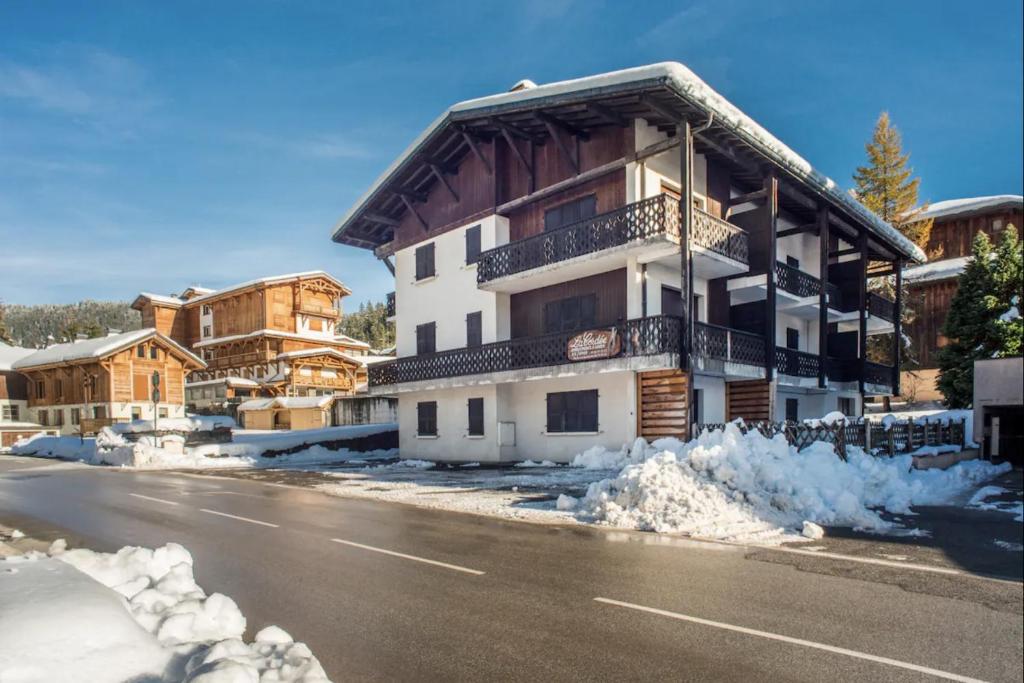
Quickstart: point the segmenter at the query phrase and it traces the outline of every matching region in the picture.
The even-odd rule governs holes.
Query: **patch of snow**
[[[189,358],[201,367],[205,367],[205,362],[170,338],[158,333],[155,328],[144,328],[139,330],[73,342],[53,345],[20,358],[11,365],[15,369],[22,369],[46,365],[64,363],[77,360],[101,358],[150,338],[157,338],[180,354]]]
[[[1024,204],[1024,196],[1018,195],[997,195],[947,200],[932,203],[917,216],[921,219],[940,218],[1004,206],[1015,206],[1020,209]]]
[[[516,463],[513,467],[522,468],[554,467],[556,468],[559,464],[549,460],[536,461],[530,460],[526,460],[521,462]]]
[[[562,511],[569,511],[574,510],[579,506],[579,501],[577,498],[563,494],[560,494],[556,501],[556,509]]]
[[[179,431],[183,432],[202,431],[210,431],[217,428],[233,428],[237,425],[232,418],[227,416],[211,416],[193,415],[182,418],[161,418],[157,420],[156,425],[161,431]],[[116,434],[151,432],[154,428],[154,420],[139,420],[110,425],[109,429]]]
[[[1009,542],[997,539],[993,541],[996,546],[1008,551],[1015,552],[1020,552],[1024,551],[1024,547],[1021,543]]]
[[[192,557],[184,547],[173,543],[157,549],[126,547],[115,553],[99,553],[84,549],[65,550],[65,544],[53,543],[49,556],[36,552],[0,560],[0,565],[18,570],[0,573],[0,681],[87,681],[98,683],[132,680],[208,682],[243,681],[286,681],[312,683],[328,681],[325,672],[307,646],[293,642],[289,635],[275,626],[261,630],[250,645],[241,640],[247,622],[232,599],[218,593],[207,595],[194,580]]]
[[[802,525],[801,535],[812,540],[819,540],[823,538],[825,534],[824,529],[820,526],[812,522],[805,520]]]
[[[930,282],[955,278],[959,276],[964,270],[972,257],[967,256],[940,260],[903,269],[903,279],[909,283]]]

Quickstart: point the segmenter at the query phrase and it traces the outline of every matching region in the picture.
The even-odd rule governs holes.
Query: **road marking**
[[[950,568],[924,565],[904,562],[865,557],[861,557],[823,551],[812,551],[793,548],[764,548],[768,550],[803,555],[811,557],[824,557],[832,559],[907,569],[952,575],[963,575],[962,571]]]
[[[401,558],[420,562],[474,575],[483,575],[485,572],[464,567],[406,554],[384,549],[336,538],[331,538],[333,542]]]
[[[249,518],[209,509],[201,508],[200,511],[212,514],[234,519],[251,523],[268,527],[277,528],[280,526],[279,525]]]
[[[816,642],[700,618],[669,611],[601,597],[594,597],[595,601],[602,603],[650,613],[707,626],[820,650],[909,670],[963,683],[985,683],[980,679],[964,676],[920,665]]]
[[[169,505],[176,506],[180,504],[178,502],[161,499],[140,494],[130,493],[127,495],[137,498]]]

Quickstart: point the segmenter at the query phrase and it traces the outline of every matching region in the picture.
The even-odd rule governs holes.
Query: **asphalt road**
[[[197,579],[208,592],[220,591],[233,597],[249,620],[249,634],[273,622],[309,644],[334,680],[877,680],[1023,680],[1021,584],[831,559],[759,550],[571,526],[544,526],[350,499],[250,480],[112,470],[0,456],[0,520],[39,537],[65,536],[74,544],[112,551],[126,544],[154,546],[173,541],[187,546],[195,558]]]

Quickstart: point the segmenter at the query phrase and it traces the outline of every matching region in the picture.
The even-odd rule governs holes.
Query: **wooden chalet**
[[[18,359],[12,366],[27,380],[27,407],[29,415],[35,423],[69,434],[95,430],[112,422],[159,417],[181,417],[185,415],[184,386],[189,373],[205,368],[205,363],[178,343],[154,329],[150,328],[93,339],[53,345]],[[160,401],[154,405],[152,398],[154,372],[159,374]]]

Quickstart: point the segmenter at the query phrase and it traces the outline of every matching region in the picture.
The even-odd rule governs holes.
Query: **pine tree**
[[[993,357],[998,343],[991,306],[994,302],[995,281],[991,256],[991,245],[985,232],[979,232],[972,243],[972,257],[958,279],[958,288],[952,299],[950,309],[943,327],[943,333],[950,342],[938,351],[939,371],[937,385],[950,408],[965,408],[970,406],[973,400],[973,385],[974,361]]]
[[[919,178],[912,178],[913,169],[908,166],[909,154],[903,152],[900,132],[891,124],[888,112],[882,112],[876,124],[871,142],[865,145],[869,165],[858,167],[854,176],[856,196],[862,203],[917,245],[924,247],[928,240],[932,225],[932,219],[921,220],[919,216],[926,206],[918,207]]]
[[[0,343],[4,343],[9,345],[13,345],[13,342],[4,321],[4,306],[1,300],[0,303]]]
[[[985,299],[989,309],[996,317],[993,323],[997,357],[1005,357],[1021,355],[1024,345],[1024,320],[1020,315],[1021,302],[1024,301],[1024,253],[1016,228],[1010,223],[1001,234],[992,266],[993,292]]]

